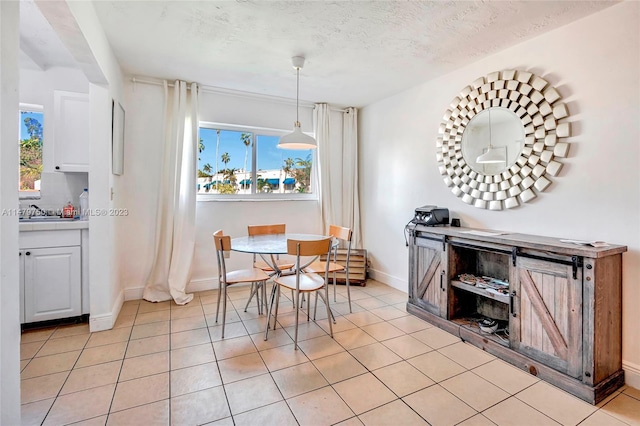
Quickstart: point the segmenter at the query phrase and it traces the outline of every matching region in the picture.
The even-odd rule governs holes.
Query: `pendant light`
[[[301,125],[299,121],[299,76],[300,70],[304,65],[305,58],[298,56],[292,58],[292,62],[293,66],[296,70],[296,119],[293,130],[292,132],[281,137],[278,144],[278,148],[300,150],[314,149],[317,148],[316,140],[312,137],[301,132]]]
[[[491,107],[486,111],[488,111],[489,117],[489,146],[487,152],[477,157],[476,162],[480,164],[502,163],[506,162],[506,160],[503,151],[497,149],[492,146],[491,127]]]

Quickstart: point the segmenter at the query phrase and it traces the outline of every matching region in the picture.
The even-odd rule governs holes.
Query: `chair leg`
[[[274,283],[271,294],[271,302],[268,311],[267,316],[267,320],[264,340],[266,341],[268,337],[268,333],[270,326],[270,322],[272,311],[277,289],[276,290],[277,285],[278,284]],[[275,329],[275,324],[274,327]]]
[[[352,313],[351,301],[350,292],[350,287],[349,276],[348,267],[345,271],[345,278],[349,305],[350,313]]]
[[[263,310],[263,312],[266,312],[268,305],[267,301],[266,292],[267,281],[266,280],[261,283],[262,289],[262,294],[263,306],[261,307]]]
[[[299,291],[296,291],[296,310],[295,317],[296,315],[295,322],[294,345],[294,350],[298,349],[297,341],[298,335],[299,312],[300,302],[300,295]]]
[[[222,323],[222,329],[221,338],[224,339],[224,335],[226,320],[226,313],[227,293],[227,286],[225,282],[224,289],[224,293],[223,298],[224,296],[223,302]]]
[[[218,296],[216,313],[216,317],[215,321],[217,324],[218,320],[220,305],[222,288],[222,282],[219,280]]]
[[[325,290],[325,302],[327,313],[327,317],[329,325],[330,331],[330,336],[333,338],[332,322],[331,319],[333,315],[330,308],[329,304],[329,300],[328,287],[326,284],[324,288]],[[333,323],[334,321],[335,323],[335,317],[334,319]]]
[[[249,297],[245,306],[244,312],[247,312],[248,307],[254,295],[256,295],[256,297],[259,301],[259,298],[257,294],[258,286],[257,288],[257,283],[253,282],[251,284],[251,292]]]
[[[275,286],[277,287],[276,298],[275,314],[273,330],[277,329],[276,328],[278,311],[279,306],[280,290],[280,286],[278,285]]]
[[[324,295],[319,291],[316,292],[316,297],[319,296],[323,301],[323,303],[327,304],[328,300],[326,300]],[[330,308],[329,310],[330,314],[330,318],[333,320],[333,324],[336,324],[336,320],[332,310]],[[315,311],[314,313],[314,322],[315,320]]]
[[[313,319],[315,322],[316,318],[317,305],[318,297],[318,292],[315,292],[314,310],[314,314]]]

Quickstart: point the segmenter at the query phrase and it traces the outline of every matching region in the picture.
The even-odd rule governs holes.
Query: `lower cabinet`
[[[489,231],[474,234],[474,230],[448,227],[416,227],[411,236],[409,259],[409,292],[407,311],[479,347],[595,405],[625,383],[622,367],[621,318],[622,256],[627,247],[614,245],[599,248],[563,243],[558,239],[519,234],[493,233]]]
[[[446,298],[447,294],[445,290],[444,282],[446,274],[446,263],[443,259],[443,250],[445,247],[441,239],[420,236],[415,238],[414,243],[410,247],[410,257],[411,267],[409,273],[410,280],[409,291],[409,299],[411,303],[427,311],[436,315],[443,316],[446,314]]]
[[[581,270],[576,269],[575,277],[568,262],[560,263],[537,259],[531,259],[519,257],[514,271],[516,276],[511,280],[515,306],[509,322],[510,343],[513,349],[533,359],[543,363],[574,378],[581,378],[583,363],[582,357],[583,315],[582,275]]]
[[[21,249],[19,253],[20,264],[21,306],[21,323],[30,323],[78,316],[82,315],[82,261],[80,239],[80,230],[66,230],[64,231],[38,231],[21,233]]]

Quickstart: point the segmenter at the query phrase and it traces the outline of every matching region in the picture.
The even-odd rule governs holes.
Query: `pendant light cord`
[[[299,128],[300,127],[299,118],[299,91],[299,74],[300,68],[296,66],[297,77],[296,82],[297,80],[296,89],[296,124]]]
[[[488,108],[489,118],[489,150],[493,149],[492,148],[492,139],[491,120],[491,108]]]

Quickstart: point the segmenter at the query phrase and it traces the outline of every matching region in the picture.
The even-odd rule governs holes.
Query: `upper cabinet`
[[[67,172],[89,172],[89,167],[89,94],[61,91],[54,91],[54,167],[56,171]]]

